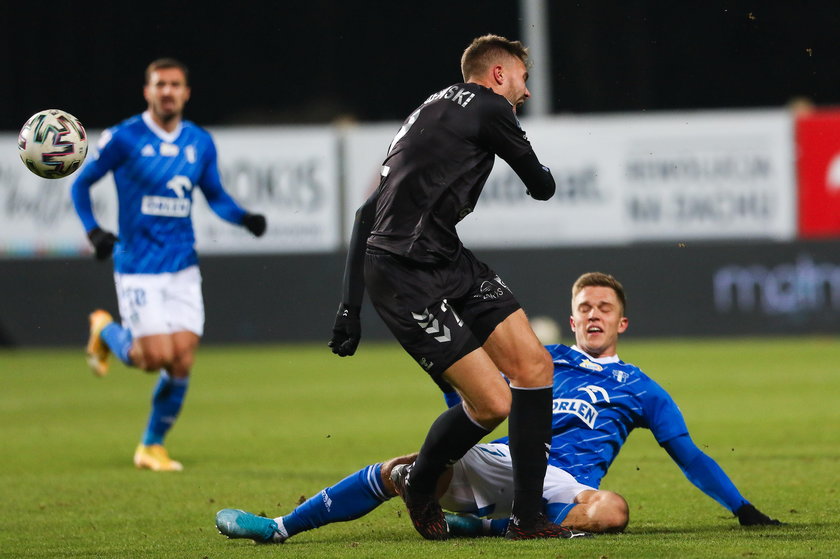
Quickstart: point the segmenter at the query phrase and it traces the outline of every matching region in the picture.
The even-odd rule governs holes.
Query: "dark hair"
[[[151,73],[159,69],[172,68],[179,68],[183,73],[185,78],[185,82],[189,84],[189,72],[186,65],[176,59],[164,57],[165,58],[160,58],[153,61],[147,66],[145,73],[145,84],[149,84]]]
[[[467,81],[471,78],[482,74],[501,57],[511,56],[519,59],[528,67],[528,49],[519,41],[512,41],[501,36],[490,34],[476,38],[465,50],[461,58],[461,69],[464,80]]]
[[[623,285],[615,278],[611,275],[599,272],[590,272],[582,275],[576,280],[572,287],[572,305],[574,309],[574,298],[583,288],[593,286],[607,287],[613,289],[617,296],[621,304],[621,314],[625,316],[626,306],[626,297]]]

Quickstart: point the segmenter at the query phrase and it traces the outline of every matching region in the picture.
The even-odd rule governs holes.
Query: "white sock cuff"
[[[479,423],[469,412],[468,408],[463,401],[461,404],[463,410],[465,414],[472,423],[482,429],[488,433],[489,433],[493,430],[487,428]]]

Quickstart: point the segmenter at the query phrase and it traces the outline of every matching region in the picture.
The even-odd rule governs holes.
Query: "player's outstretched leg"
[[[112,317],[106,310],[98,309],[89,314],[89,337],[86,349],[87,363],[93,373],[97,376],[105,376],[108,372],[109,367],[108,358],[110,354],[110,350],[101,337],[102,330],[114,321]]]
[[[216,513],[216,526],[220,533],[231,539],[251,539],[258,543],[283,543],[286,538],[281,534],[277,524],[274,520],[260,516],[238,509],[222,509]]]
[[[401,464],[392,468],[391,479],[398,493],[404,501],[414,527],[425,539],[436,540],[443,540],[449,538],[449,528],[441,508],[434,494],[417,493],[411,490],[410,483],[410,475],[413,464]]]

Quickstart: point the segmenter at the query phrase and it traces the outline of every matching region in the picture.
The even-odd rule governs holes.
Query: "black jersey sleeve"
[[[364,256],[366,249],[366,242],[371,232],[376,210],[376,205],[380,189],[377,189],[359,208],[356,213],[346,260],[342,289],[342,303],[347,306],[360,308],[364,294]]]
[[[480,137],[483,144],[489,149],[508,163],[532,150],[530,143],[517,118],[510,103],[503,97],[494,93],[490,93],[491,97],[483,106],[480,129]]]
[[[535,200],[547,200],[555,194],[556,185],[549,168],[541,164],[532,149],[530,151],[514,159],[508,161],[509,164],[526,186],[528,192]]]

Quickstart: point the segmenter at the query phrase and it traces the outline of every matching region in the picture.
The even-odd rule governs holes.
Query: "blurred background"
[[[706,1],[501,1],[347,2],[312,0],[303,3],[247,2],[217,6],[195,2],[93,2],[82,5],[6,3],[0,10],[0,147],[0,345],[80,345],[86,337],[86,314],[96,306],[116,310],[110,264],[94,263],[68,197],[72,178],[47,182],[28,173],[16,156],[16,132],[29,116],[42,108],[62,108],[82,119],[94,143],[101,130],[145,109],[141,90],[145,65],[159,56],[174,56],[190,66],[193,91],[186,118],[208,127],[217,139],[225,184],[244,205],[267,214],[271,226],[266,239],[252,240],[197,206],[196,225],[204,275],[208,343],[327,340],[337,302],[352,213],[376,182],[376,169],[402,119],[430,94],[460,80],[459,55],[473,37],[490,32],[525,41],[533,49],[532,94],[521,119],[538,154],[555,173],[559,192],[548,205],[528,201],[518,180],[500,160],[477,210],[462,225],[463,240],[500,273],[532,316],[554,321],[567,341],[568,290],[579,273],[597,269],[615,274],[630,290],[631,336],[749,335],[833,332],[840,326],[840,167],[840,144],[839,11],[830,0],[786,2]],[[116,222],[111,185],[97,187],[97,212],[105,226]],[[369,307],[365,337],[389,337]]]
[[[765,1],[547,0],[477,0],[416,2],[311,0],[295,3],[248,1],[212,6],[198,2],[94,2],[71,5],[4,3],[0,20],[0,62],[5,71],[0,83],[0,129],[17,129],[29,114],[55,104],[82,115],[87,127],[107,127],[142,108],[140,93],[145,65],[158,56],[176,56],[190,65],[195,93],[188,110],[192,119],[207,125],[255,123],[322,123],[345,117],[363,121],[400,120],[430,92],[460,79],[459,54],[473,37],[490,32],[525,40],[535,25],[545,27],[544,58],[537,60],[552,88],[548,105],[552,114],[716,108],[777,107],[803,96],[822,106],[840,102],[836,64],[840,56],[840,43],[836,40],[840,11],[832,0]],[[528,4],[536,4],[542,15],[529,18]]]

